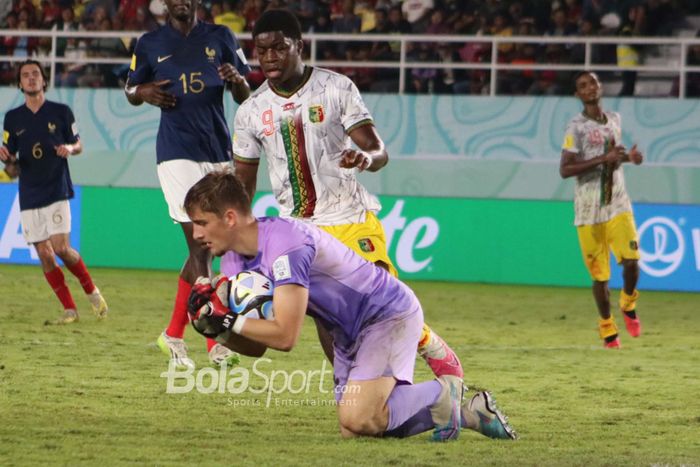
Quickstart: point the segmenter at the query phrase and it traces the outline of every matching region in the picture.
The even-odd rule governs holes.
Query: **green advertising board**
[[[588,277],[581,262],[575,230],[572,225],[573,209],[570,202],[546,201],[397,197],[381,197],[383,208],[379,215],[384,225],[392,257],[403,278],[408,279],[582,286],[588,284]],[[187,252],[180,227],[169,219],[162,193],[157,189],[83,187],[81,238],[81,252],[94,266],[179,270]],[[273,215],[277,212],[272,194],[262,194],[256,197],[254,211],[257,215]]]

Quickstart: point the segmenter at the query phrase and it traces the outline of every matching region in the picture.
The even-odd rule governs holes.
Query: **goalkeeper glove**
[[[239,315],[231,311],[227,306],[230,287],[230,282],[226,276],[221,275],[214,278],[214,285],[208,284],[208,289],[205,280],[200,281],[201,278],[196,282],[191,294],[189,304],[193,307],[203,302],[205,303],[197,309],[193,308],[189,310],[191,321],[195,330],[206,337],[211,338],[215,338],[221,334],[231,330]],[[209,293],[208,300],[204,302],[207,293]]]

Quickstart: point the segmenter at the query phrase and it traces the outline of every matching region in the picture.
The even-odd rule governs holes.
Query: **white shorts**
[[[47,240],[53,235],[70,233],[71,229],[71,214],[69,200],[62,200],[41,208],[22,210],[20,214],[23,235],[28,244],[32,244]]]
[[[191,222],[184,208],[184,202],[186,194],[191,187],[208,173],[216,171],[228,169],[233,171],[233,162],[214,163],[204,162],[199,162],[183,159],[177,159],[159,163],[157,167],[157,173],[164,196],[169,208],[169,215],[176,223]]]

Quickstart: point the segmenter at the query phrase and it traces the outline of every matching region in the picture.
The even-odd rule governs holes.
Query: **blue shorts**
[[[390,319],[373,324],[361,331],[351,349],[343,351],[337,347],[334,348],[334,367],[335,397],[337,401],[341,400],[344,393],[350,390],[347,386],[347,381],[364,381],[392,375],[400,383],[412,384],[417,348],[423,326],[423,311],[419,308],[411,312],[402,314]]]

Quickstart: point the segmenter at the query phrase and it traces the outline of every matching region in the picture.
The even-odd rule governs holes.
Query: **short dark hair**
[[[284,9],[272,9],[264,12],[255,23],[252,33],[253,38],[262,33],[280,31],[288,38],[299,40],[301,39],[301,26],[299,20],[291,11]]]
[[[204,212],[210,212],[222,217],[226,209],[234,208],[246,214],[252,212],[250,199],[243,185],[233,173],[231,170],[222,170],[220,171],[210,172],[197,182],[187,193],[185,198],[184,205],[186,212],[191,213],[194,209],[198,209]]]
[[[588,70],[583,70],[575,73],[573,78],[573,82],[574,88],[576,88],[576,84],[579,79],[580,78],[585,75],[595,75],[597,76],[595,72]]]
[[[39,69],[41,74],[44,81],[43,90],[46,91],[48,84],[48,76],[45,71],[43,67],[39,61],[31,59],[27,59],[19,64],[17,71],[17,76],[16,76],[18,88],[23,92],[25,91],[21,88],[21,74],[23,67],[30,65],[36,65]]]

